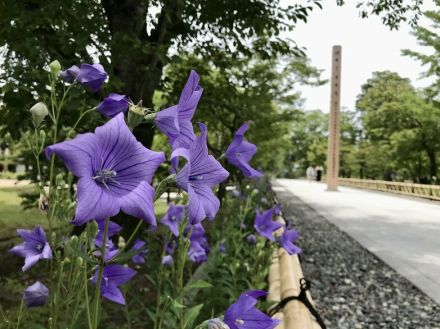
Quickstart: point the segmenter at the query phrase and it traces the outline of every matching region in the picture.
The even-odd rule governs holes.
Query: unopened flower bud
[[[76,244],[78,240],[78,237],[76,235],[72,235],[70,239],[72,244]]]
[[[145,110],[142,106],[142,101],[141,101],[136,105],[132,103],[129,105],[129,108],[127,120],[127,124],[131,131],[138,125],[143,121],[145,114]]]
[[[43,102],[38,102],[30,108],[30,111],[32,115],[33,121],[36,127],[38,127],[44,119],[49,113],[49,112],[46,106]]]
[[[61,70],[61,66],[58,60],[55,60],[49,64],[49,66],[50,70],[54,77],[58,77],[59,73]]]
[[[70,258],[68,257],[66,257],[63,261],[64,264],[69,264],[70,262]]]
[[[78,266],[80,266],[80,268],[83,264],[83,258],[79,257],[78,256],[77,261]]]
[[[93,238],[97,236],[96,235],[98,231],[98,225],[96,221],[92,221],[88,226],[88,236],[89,238]]]
[[[51,242],[53,245],[56,240],[56,232],[52,232],[51,235]]]

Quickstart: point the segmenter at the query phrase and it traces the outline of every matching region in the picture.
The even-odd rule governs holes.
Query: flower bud
[[[98,225],[96,221],[92,221],[88,226],[88,237],[91,238],[95,238],[98,231]]]
[[[30,307],[37,307],[42,306],[46,304],[48,298],[49,292],[48,288],[40,282],[38,280],[37,282],[27,288],[24,292],[23,297],[25,305],[29,308]]]
[[[69,264],[71,262],[69,257],[67,257],[63,260],[63,264]]]
[[[78,240],[78,237],[76,235],[72,235],[70,239],[72,244],[76,244]]]
[[[138,102],[140,103],[136,104],[131,103],[129,107],[128,115],[127,120],[127,124],[131,131],[138,125],[143,121],[145,114],[145,110],[142,106],[142,101]]]
[[[61,70],[61,66],[58,60],[55,60],[49,64],[49,66],[50,70],[54,77],[58,77],[59,73]]]
[[[80,268],[83,264],[83,258],[79,257],[78,256],[77,261],[78,266],[80,266]]]
[[[38,102],[30,108],[30,111],[32,115],[33,121],[36,127],[38,127],[44,119],[49,113],[49,112],[46,106],[43,102]]]

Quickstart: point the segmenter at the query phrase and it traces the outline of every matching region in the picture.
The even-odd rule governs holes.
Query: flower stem
[[[17,321],[16,329],[19,329],[20,327],[21,320],[23,315],[24,304],[24,300],[22,298],[20,305],[19,313]]]
[[[85,293],[86,311],[89,329],[93,329],[92,325],[90,307],[89,296],[88,291],[88,287],[87,282],[88,284],[87,271],[87,262],[84,262],[84,277]],[[87,245],[86,243],[86,247],[87,249]]]
[[[106,243],[109,225],[109,219],[107,218],[105,222],[105,227],[103,235],[103,241],[101,249],[101,257],[98,274],[95,291],[94,308],[93,324],[93,328],[96,329],[98,328],[99,307],[100,293],[100,288],[102,280],[103,272],[105,263],[105,259]]]

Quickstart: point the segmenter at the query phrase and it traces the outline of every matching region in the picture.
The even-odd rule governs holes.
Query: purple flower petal
[[[284,225],[280,223],[275,222],[272,220],[274,208],[270,208],[261,214],[257,211],[256,213],[256,217],[254,223],[254,227],[259,234],[264,237],[271,241],[275,241],[275,236],[274,238],[273,233]]]
[[[101,64],[96,63],[91,65],[89,64],[82,64],[78,73],[76,80],[82,85],[88,88],[93,92],[97,92],[101,87],[107,78],[107,74]]]
[[[169,139],[169,144],[172,146],[173,150],[182,147],[189,148],[195,138],[191,121],[202,94],[203,90],[198,84],[199,80],[199,76],[193,69],[182,91],[178,104],[157,113],[156,120],[156,125]]]
[[[37,281],[37,282],[30,286],[24,291],[23,298],[24,302],[27,307],[36,307],[43,306],[46,304],[48,297],[49,293],[49,289],[43,284],[41,282]]]
[[[41,226],[37,225],[33,231],[21,229],[17,230],[18,235],[25,241],[9,250],[10,252],[18,256],[25,258],[25,263],[22,268],[22,272],[27,270],[34,265],[41,259],[52,259],[52,252],[45,233]]]
[[[125,301],[118,287],[119,286],[131,280],[137,272],[131,268],[116,264],[105,265],[103,272],[101,284],[101,295],[106,298],[114,302],[125,305]],[[93,283],[96,284],[98,276],[99,268],[95,273],[92,279]]]
[[[182,222],[183,218],[184,210],[185,207],[183,206],[170,204],[170,205],[165,216],[160,220],[161,224],[166,225],[170,230],[173,234],[174,236],[178,237],[179,235],[179,223]]]
[[[47,157],[54,153],[60,156],[70,170],[80,178],[78,182],[78,203],[73,223],[80,225],[92,219],[101,220],[115,215],[121,210],[131,215],[142,218],[154,227],[156,226],[153,207],[153,189],[149,185],[158,166],[166,160],[163,152],[154,152],[142,146],[135,138],[126,125],[123,113],[120,113],[101,127],[96,128],[95,134],[89,134],[81,135],[73,140],[49,146],[46,150]]]
[[[112,284],[108,284],[108,285],[101,286],[101,295],[107,299],[121,305],[125,305],[125,303],[126,303],[121,291],[120,290],[117,285]]]
[[[80,70],[75,64],[68,69],[65,70],[60,73],[61,78],[66,82],[71,83],[75,81],[79,73]]]
[[[249,123],[245,123],[238,129],[234,137],[233,141],[228,148],[225,154],[227,159],[229,163],[241,170],[244,176],[254,179],[261,177],[264,174],[252,168],[248,163],[252,158],[258,149],[255,145],[243,140],[244,133],[249,129]]]
[[[162,265],[167,266],[172,266],[174,263],[174,261],[171,255],[165,255],[167,256],[163,256],[161,263]]]
[[[207,136],[206,125],[200,124],[201,135],[193,142],[188,150],[180,148],[174,151],[171,157],[173,159],[180,156],[186,157],[187,161],[184,167],[180,170],[176,176],[176,185],[188,192],[189,198],[189,219],[191,224],[195,224],[206,218],[214,218],[219,208],[219,200],[216,198],[211,189],[214,185],[219,184],[227,178],[229,174],[214,157],[208,154],[206,140]]]
[[[111,118],[122,112],[125,113],[128,109],[129,103],[127,97],[119,94],[111,93],[96,107],[98,112],[107,117]]]
[[[299,237],[299,233],[295,230],[285,230],[281,236],[279,241],[282,248],[286,250],[287,251],[289,255],[297,254],[301,252],[302,250],[292,242],[296,241]]]

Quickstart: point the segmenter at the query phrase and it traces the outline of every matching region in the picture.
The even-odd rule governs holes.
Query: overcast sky
[[[291,33],[291,37],[297,42],[299,46],[304,46],[312,64],[318,68],[324,69],[323,78],[329,78],[330,74],[331,54],[332,45],[342,45],[342,61],[341,106],[353,109],[362,84],[372,76],[372,72],[383,70],[389,70],[397,72],[404,77],[410,78],[414,86],[421,87],[428,85],[427,79],[418,79],[423,69],[419,63],[408,57],[401,56],[401,49],[407,48],[420,50],[424,48],[417,45],[415,37],[410,34],[411,28],[405,24],[397,31],[391,31],[381,23],[380,19],[376,17],[371,17],[367,19],[360,19],[353,1],[347,1],[348,4],[342,7],[338,7],[335,0],[325,0],[323,10],[315,10],[311,13],[307,24],[301,24]],[[301,89],[304,98],[306,98],[305,109],[310,110],[319,109],[329,112],[329,84],[317,88],[303,87]],[[425,1],[424,9],[436,8],[431,1]]]

